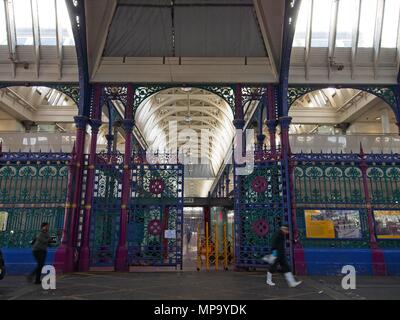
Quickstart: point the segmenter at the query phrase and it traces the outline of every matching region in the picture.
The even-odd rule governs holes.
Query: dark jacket
[[[272,241],[272,245],[271,249],[273,250],[277,250],[278,252],[278,254],[284,255],[285,253],[285,234],[280,230],[278,230],[273,236]]]
[[[47,249],[50,244],[51,239],[48,232],[46,232],[40,231],[36,237],[33,244],[32,249],[34,251],[47,251]]]

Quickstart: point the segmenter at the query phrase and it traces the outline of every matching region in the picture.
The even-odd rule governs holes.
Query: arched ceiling
[[[325,126],[337,126],[345,128],[355,123],[375,123],[380,129],[382,119],[386,117],[389,122],[394,124],[396,120],[395,114],[389,105],[381,99],[374,95],[364,91],[355,89],[346,89],[324,88],[326,89],[317,90],[307,93],[295,101],[290,109],[289,114],[293,119],[293,125],[291,129],[291,133],[313,133],[318,127]]]
[[[228,104],[221,98],[216,95],[202,89],[192,88],[171,88],[155,94],[142,103],[136,111],[135,122],[147,143],[153,150],[168,151],[176,147],[186,154],[189,150],[196,171],[193,175],[199,177],[215,177],[230,147],[234,135],[233,114]],[[188,136],[192,138],[194,149],[186,146],[189,141]],[[206,159],[205,163],[197,159],[202,156]],[[174,126],[178,132],[174,134]]]

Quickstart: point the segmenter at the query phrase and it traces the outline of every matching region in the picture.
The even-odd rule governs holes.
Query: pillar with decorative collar
[[[131,173],[130,164],[132,157],[132,131],[134,126],[133,113],[134,93],[134,89],[132,85],[128,85],[127,92],[127,104],[125,107],[125,118],[122,123],[125,134],[125,143],[124,162],[122,184],[121,204],[120,223],[120,230],[118,247],[116,252],[115,271],[128,271],[128,251],[126,242],[127,238],[128,209],[131,189]]]
[[[91,129],[91,133],[90,152],[88,162],[86,185],[85,200],[81,246],[79,254],[79,271],[84,272],[89,271],[90,263],[90,250],[89,246],[90,230],[92,206],[94,191],[95,164],[96,160],[97,141],[99,129],[102,123],[101,118],[101,101],[102,87],[98,84],[94,90],[92,118],[89,122]]]

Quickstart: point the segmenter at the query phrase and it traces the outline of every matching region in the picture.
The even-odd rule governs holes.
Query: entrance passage
[[[197,252],[198,250],[197,245],[199,237],[201,238],[204,230],[204,211],[202,207],[184,207],[183,216],[184,214],[183,249],[183,266],[185,270],[191,271],[196,270],[197,264]]]

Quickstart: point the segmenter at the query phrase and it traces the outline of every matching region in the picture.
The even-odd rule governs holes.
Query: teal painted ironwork
[[[396,204],[398,205],[400,202],[400,168],[395,165],[371,165],[367,170],[367,174],[372,204],[385,204],[389,205]]]
[[[360,169],[353,165],[333,165],[329,164],[299,164],[295,167],[294,176],[294,185],[295,199],[297,204],[304,204],[311,205],[316,204],[320,205],[333,204],[361,204],[365,202],[362,181],[362,174]]]
[[[122,171],[123,155],[119,154],[115,155],[98,154],[95,169],[95,180],[92,212],[90,242],[91,265],[96,266],[112,266],[115,261],[115,255],[119,237],[119,225],[121,205]]]
[[[66,162],[59,161],[55,162],[32,162],[28,161],[23,163],[18,162],[5,164],[0,167],[0,209],[3,225],[0,231],[0,247],[7,248],[25,248],[30,247],[30,242],[39,230],[41,222],[49,222],[50,226],[50,234],[60,240],[62,234],[69,170]]]

